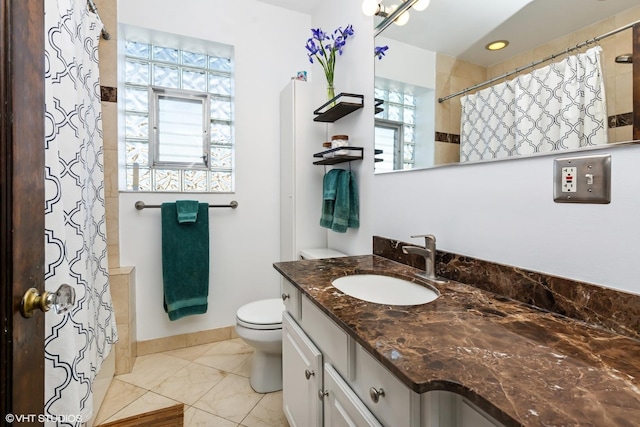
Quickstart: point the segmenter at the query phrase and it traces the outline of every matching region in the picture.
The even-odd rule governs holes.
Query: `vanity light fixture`
[[[363,12],[366,16],[372,16],[376,15],[377,17],[383,10],[384,8],[385,7],[378,3],[378,0],[364,0],[361,7]]]
[[[503,49],[508,46],[509,42],[510,41],[504,40],[498,40],[489,43],[484,47],[488,50],[495,51]]]
[[[400,6],[398,5],[393,5],[386,7],[380,2],[382,0],[363,0],[362,5],[362,11],[367,16],[379,16],[386,18],[393,14]],[[401,0],[402,6],[402,11],[398,12],[400,14],[392,21],[397,25],[401,26],[406,24],[409,19],[409,14],[408,10],[411,6],[416,10],[421,11],[425,10],[430,4],[430,0]]]
[[[410,12],[406,11],[403,13],[394,20],[395,25],[401,26],[405,25],[408,21],[410,17],[409,13]],[[390,14],[394,13],[398,7],[398,5],[392,5],[390,8]]]
[[[417,2],[413,4],[412,8],[418,11],[422,11],[426,9],[430,4],[430,1],[432,0],[418,0]]]

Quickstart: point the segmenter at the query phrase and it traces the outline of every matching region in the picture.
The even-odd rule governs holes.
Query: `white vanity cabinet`
[[[319,398],[318,393],[322,388],[322,354],[308,338],[287,312],[284,312],[283,320],[283,409],[291,427],[318,427],[323,425],[322,402]]]
[[[286,311],[283,316],[283,409],[291,427],[350,426],[425,427],[497,427],[502,426],[460,396],[444,391],[437,391],[418,394],[406,386],[390,371],[362,347],[340,327],[294,287],[290,285],[282,290],[288,296],[285,300]]]
[[[325,363],[324,372],[324,384],[323,395],[325,423],[326,426],[352,426],[375,427],[382,427],[382,425],[372,414],[331,365]]]

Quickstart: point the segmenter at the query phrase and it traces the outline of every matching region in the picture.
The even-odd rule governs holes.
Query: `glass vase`
[[[333,85],[328,85],[327,88],[327,101],[328,101],[332,100],[335,96],[335,90]],[[332,107],[336,104],[335,101],[328,104]]]

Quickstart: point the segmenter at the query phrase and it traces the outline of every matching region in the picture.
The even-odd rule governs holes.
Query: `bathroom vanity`
[[[461,427],[522,426],[635,425],[640,416],[640,342],[454,281],[443,284],[429,283],[415,275],[421,270],[375,255],[275,263],[274,267],[285,277],[282,294],[286,309],[283,319],[283,406],[291,426],[354,425],[362,426]],[[344,294],[330,284],[333,279],[354,274],[389,275],[436,288],[440,295],[436,300],[422,305],[398,306],[370,303]]]

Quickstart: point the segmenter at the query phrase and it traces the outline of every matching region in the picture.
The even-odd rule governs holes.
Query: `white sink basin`
[[[436,299],[439,295],[437,291],[405,280],[389,276],[370,274],[358,274],[338,278],[332,281],[332,285],[343,293],[358,299],[379,304],[400,305],[418,305],[427,303]]]

